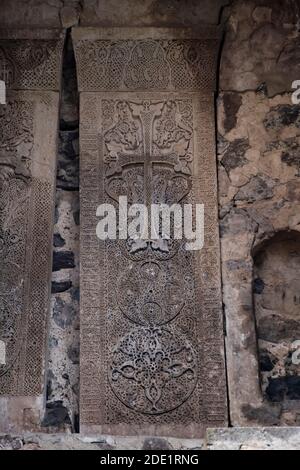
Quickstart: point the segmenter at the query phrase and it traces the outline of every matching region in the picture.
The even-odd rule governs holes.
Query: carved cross
[[[174,117],[166,120],[170,125],[169,133],[174,129],[178,131],[178,142],[172,142],[173,146],[167,142],[167,137],[161,137],[162,145],[156,145],[159,149],[159,154],[153,150],[154,140],[153,130],[155,117],[162,117],[163,108],[167,105],[172,113],[172,107],[176,106],[175,103],[161,101],[151,102],[143,101],[139,103],[135,102],[120,103],[119,120],[115,127],[108,132],[107,146],[109,147],[111,156],[114,154],[113,164],[107,172],[107,193],[118,202],[118,197],[126,195],[115,190],[114,185],[117,181],[125,182],[129,191],[134,192],[134,182],[126,180],[126,168],[143,166],[143,201],[150,213],[153,200],[154,183],[153,176],[153,165],[155,164],[170,168],[174,174],[165,177],[164,189],[173,184],[181,178],[181,184],[184,183],[182,188],[180,198],[177,193],[172,203],[177,203],[189,192],[190,186],[189,179],[185,176],[189,173],[188,164],[179,158],[184,155],[189,144],[186,134],[190,132],[181,122],[180,126]],[[154,247],[163,251],[168,251],[167,247],[163,240],[140,240],[132,250],[145,249],[149,243]],[[139,148],[140,154],[133,154],[130,150]],[[141,129],[136,126],[135,122],[139,122]],[[127,123],[131,118],[131,124]],[[130,115],[127,114],[130,109]],[[115,147],[113,152],[113,143]],[[111,187],[114,187],[112,192]]]
[[[153,147],[154,142],[153,127],[153,122],[156,117],[162,117],[162,111],[164,106],[168,105],[170,109],[176,103],[163,101],[151,102],[145,101],[140,103],[132,102],[120,102],[119,106],[126,106],[130,111],[130,115],[126,114],[126,110],[122,109],[119,112],[119,119],[115,126],[106,133],[106,144],[108,151],[108,157],[105,161],[110,164],[106,174],[107,179],[116,174],[122,174],[123,169],[131,165],[144,166],[144,189],[145,193],[144,202],[150,201],[153,164],[169,165],[177,174],[190,175],[191,171],[187,164],[190,160],[188,156],[188,148],[191,135],[191,129],[182,122],[178,122],[174,116],[169,117],[167,116],[161,120],[168,121],[168,126],[176,130],[176,136],[172,142],[168,142],[168,137],[162,137],[160,145],[156,145],[159,149],[161,155],[154,154]],[[140,122],[141,126],[140,133],[138,128],[133,123],[133,118]],[[118,199],[112,193],[111,197],[116,200]],[[120,129],[121,126],[127,130]],[[165,129],[161,132],[167,133]],[[138,149],[139,153],[133,151]]]

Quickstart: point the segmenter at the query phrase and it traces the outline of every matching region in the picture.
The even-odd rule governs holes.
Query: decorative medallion
[[[195,388],[197,377],[196,354],[191,344],[174,331],[163,328],[137,328],[123,337],[114,350],[111,361],[110,382],[115,394],[125,405],[134,410],[142,413],[156,415],[168,412],[176,408],[186,401]]]

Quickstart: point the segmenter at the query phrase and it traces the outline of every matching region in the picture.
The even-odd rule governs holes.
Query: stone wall
[[[223,6],[230,2],[226,0],[136,0],[12,0],[1,0],[1,15],[0,24],[12,27],[32,27],[57,28],[62,27],[69,28],[79,23],[83,26],[184,26],[196,25],[200,23],[217,24],[219,20],[220,12]]]
[[[254,301],[259,351],[259,361],[263,395],[272,403],[281,402],[286,424],[296,425],[299,421],[300,380],[299,373],[299,360],[296,352],[300,343],[299,301],[300,283],[300,232],[289,232],[288,234],[280,233],[264,246],[255,256],[254,275]]]
[[[74,431],[78,429],[79,359],[79,130],[78,99],[76,69],[73,49],[70,34],[66,39],[63,67],[62,93],[60,111],[60,122],[58,150],[55,220],[54,233],[52,289],[49,343],[49,363],[47,379],[47,405],[43,425],[47,430],[57,427],[61,430],[70,428]]]
[[[300,184],[299,171],[300,107],[291,102],[291,82],[300,76],[299,46],[300,42],[299,27],[300,10],[299,2],[259,1],[236,1],[226,12],[226,32],[220,66],[220,87],[218,101],[218,140],[220,220],[223,281],[223,298],[226,322],[227,367],[231,418],[232,425],[267,424],[299,424],[299,365],[290,366],[296,331],[299,325],[299,246],[288,239],[282,244],[273,245],[274,258],[253,270],[253,258],[259,250],[262,257],[266,253],[264,242],[271,239],[279,232],[287,235],[300,229]],[[280,309],[279,298],[285,295],[291,300],[285,302],[286,310]],[[270,277],[274,278],[274,270],[279,281],[270,282]],[[257,338],[259,342],[260,368],[258,357]],[[291,269],[291,257],[295,265]]]

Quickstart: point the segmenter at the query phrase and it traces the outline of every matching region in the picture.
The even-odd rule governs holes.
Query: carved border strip
[[[28,201],[23,208],[26,224],[20,224],[18,218],[12,227],[8,220],[14,221],[14,213],[7,214],[5,223],[0,227],[6,232],[10,230],[15,237],[21,236],[25,251],[25,259],[19,274],[24,285],[22,298],[18,300],[22,324],[15,324],[15,338],[17,355],[1,377],[0,382],[1,396],[39,396],[44,391],[44,371],[46,354],[47,316],[50,303],[50,288],[51,272],[54,193],[55,183],[56,138],[58,107],[58,94],[54,92],[12,92],[8,93],[8,104],[0,109],[0,123],[2,127],[1,119],[5,119],[7,112],[14,126],[5,132],[0,138],[1,167],[0,175],[2,179],[1,194],[2,208],[5,214],[7,187],[11,190],[13,182],[21,182],[24,187],[28,186]],[[18,244],[15,249],[7,248],[6,261],[12,263],[17,254]],[[27,119],[32,123],[29,127],[33,140],[21,136],[27,128]],[[2,302],[1,307],[10,305],[5,298],[5,291],[1,290],[0,294]],[[11,195],[11,200],[20,206],[19,197],[17,193]],[[12,115],[9,109],[16,104],[16,113]],[[24,113],[23,104],[27,106],[28,113]],[[45,123],[47,123],[47,132],[45,135]],[[0,337],[6,332],[0,331]],[[5,145],[7,138],[10,143]]]
[[[215,89],[215,74],[217,55],[221,32],[219,28],[213,27],[208,27],[199,31],[191,28],[182,29],[158,28],[146,27],[142,28],[109,28],[105,29],[81,28],[74,28],[72,35],[75,43],[75,51],[78,70],[79,91],[130,91],[139,90],[158,91],[162,90],[171,91],[183,90],[188,91],[206,91]]]

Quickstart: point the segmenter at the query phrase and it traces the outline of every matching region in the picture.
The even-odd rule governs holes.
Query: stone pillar
[[[190,437],[202,435],[206,426],[226,426],[227,408],[223,350],[223,336],[217,203],[214,101],[216,62],[219,40],[216,28],[193,29],[146,28],[74,28],[73,33],[78,71],[80,96],[81,220],[81,368],[80,431],[122,434],[178,435]],[[100,203],[112,203],[118,212],[118,196],[127,196],[128,203],[165,204],[203,203],[205,207],[205,241],[203,250],[187,251],[184,240],[155,240],[150,237],[142,243],[129,239],[100,241],[96,235],[96,210]]]
[[[47,331],[47,315],[49,304],[49,290],[52,256],[52,233],[54,209],[54,188],[56,168],[56,148],[59,96],[63,34],[58,30],[0,30],[0,79],[5,81],[7,89],[6,104],[0,106],[0,250],[1,256],[0,279],[0,341],[5,350],[5,360],[0,365],[0,432],[35,429],[39,426],[43,407],[44,377]]]

